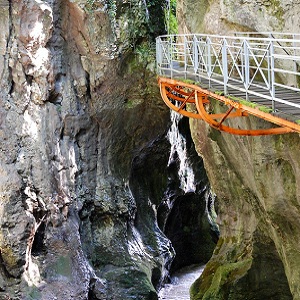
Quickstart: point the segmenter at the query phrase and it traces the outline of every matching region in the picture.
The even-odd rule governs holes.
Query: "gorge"
[[[0,299],[85,300],[158,299],[158,292],[171,275],[180,268],[194,264],[207,264],[202,275],[191,287],[191,299],[234,299],[300,299],[299,199],[300,161],[299,134],[258,137],[238,137],[220,133],[198,120],[172,119],[160,96],[155,71],[155,37],[173,29],[177,18],[179,33],[202,32],[206,33],[231,34],[237,31],[266,31],[299,32],[300,3],[292,1],[177,0],[177,7],[174,1],[146,0],[117,1],[113,0],[0,0],[0,96]],[[187,161],[180,167],[182,155],[173,145],[187,152]],[[267,127],[268,123],[250,118],[255,127]]]

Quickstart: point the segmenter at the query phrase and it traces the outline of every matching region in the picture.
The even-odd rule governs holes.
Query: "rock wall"
[[[174,254],[170,242],[157,226],[153,205],[163,194],[166,187],[166,168],[168,157],[168,144],[165,139],[166,130],[169,119],[169,111],[161,102],[153,68],[151,36],[160,31],[162,22],[153,22],[163,17],[162,5],[146,5],[145,1],[136,0],[121,3],[114,1],[69,1],[1,0],[0,5],[0,149],[0,299],[133,299],[157,299],[154,285],[159,286],[166,275],[164,266],[170,262]],[[156,165],[157,176],[147,192],[133,169],[133,162],[138,158],[142,162],[147,158],[148,165]],[[156,190],[149,195],[152,186]]]
[[[205,166],[213,188],[218,198],[218,221],[221,235],[213,256],[206,268],[201,279],[194,285],[193,294],[195,299],[236,299],[244,299],[251,296],[257,299],[299,299],[300,292],[296,279],[299,275],[299,269],[296,265],[299,260],[298,232],[299,228],[299,194],[298,190],[299,176],[299,153],[297,145],[299,141],[299,134],[271,137],[239,137],[223,134],[194,123],[194,138],[198,151],[204,158]],[[261,121],[252,120],[252,126],[269,126]]]
[[[287,0],[279,1],[275,0],[265,1],[259,1],[211,0],[203,0],[199,1],[189,0],[179,0],[177,3],[177,14],[179,21],[179,32],[184,33],[194,32],[193,33],[201,32],[227,35],[240,31],[269,32],[288,32],[299,33],[300,22],[298,16],[300,8],[298,1],[291,1]]]
[[[239,137],[222,133],[208,127],[200,121],[191,120],[190,124],[197,151],[203,158],[211,185],[218,198],[218,220],[221,235],[213,256],[207,265],[201,277],[196,281],[191,290],[192,299],[300,299],[298,280],[300,274],[299,261],[299,232],[300,228],[299,217],[300,198],[299,190],[300,172],[299,134],[290,134],[278,136],[254,137]],[[235,31],[278,31],[299,32],[299,21],[297,15],[300,8],[299,3],[287,1],[201,1],[201,3],[187,0],[178,2],[178,15],[181,32],[204,32],[230,35]],[[240,121],[241,127],[262,128],[270,126],[267,122],[252,118]],[[190,8],[194,5],[202,7],[200,16],[191,13]]]

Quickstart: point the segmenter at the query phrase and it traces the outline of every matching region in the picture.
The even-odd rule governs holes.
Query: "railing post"
[[[211,41],[209,37],[207,37],[206,40],[206,45],[207,43],[206,50],[206,68],[209,81],[209,88],[211,88],[211,79],[210,81],[211,77],[212,70],[211,59]]]
[[[161,66],[162,62],[161,47],[161,39],[162,38],[158,37],[156,39],[156,66],[158,75],[161,75]]]
[[[271,77],[270,92],[272,99],[272,109],[274,113],[275,111],[275,82],[274,65],[275,65],[274,60],[274,51],[273,40],[271,40],[270,43],[270,69]]]
[[[170,56],[169,56],[170,72],[171,78],[173,78],[173,50],[174,46],[173,45],[173,41],[172,36],[169,36],[169,47],[168,51]]]
[[[270,49],[271,44],[269,41],[268,50],[267,65],[267,72],[268,86],[270,92],[271,90],[271,56],[270,52],[271,54]],[[270,93],[271,95],[271,92]]]
[[[243,41],[244,59],[244,85],[246,92],[246,99],[248,100],[249,95],[248,94],[249,85],[250,79],[250,74],[249,57],[249,46],[246,40]]]
[[[292,46],[293,44],[293,54],[295,58],[297,56],[297,52],[296,49],[298,50],[297,46],[295,42],[296,37],[294,33],[292,36],[293,41]],[[299,73],[298,70],[298,63],[296,59],[292,61],[294,61],[294,71],[295,73]],[[297,79],[299,78],[299,75],[295,75],[294,78],[295,76],[295,84],[297,88],[299,88],[299,84]]]
[[[227,52],[227,42],[225,38],[223,39],[222,50],[222,62],[223,70],[224,88],[224,94],[226,95],[228,92],[227,88],[228,80],[228,69]]]
[[[188,44],[186,36],[184,36],[184,76],[186,80],[187,70],[187,48],[188,50],[187,42]]]
[[[296,53],[295,35],[294,33],[292,36],[293,43],[292,41],[293,51],[294,58],[297,54]],[[296,60],[292,60],[294,61],[294,71],[297,72],[297,62]]]
[[[197,72],[199,63],[198,52],[198,48],[197,39],[195,35],[193,37],[193,60],[194,70],[195,76],[197,76]]]
[[[211,41],[209,37],[206,38],[207,48],[206,46],[207,50],[207,54],[206,52],[207,58],[207,71],[209,78],[211,75],[211,66],[212,68],[211,63]]]

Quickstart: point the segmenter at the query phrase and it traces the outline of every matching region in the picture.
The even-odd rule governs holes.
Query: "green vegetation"
[[[263,112],[270,113],[274,110],[273,109],[269,107],[261,105],[260,106],[259,104],[258,109]]]
[[[167,3],[167,5],[164,10],[165,18],[165,23],[166,29],[168,34],[177,34],[178,32],[178,25],[176,15],[176,10],[177,0],[168,0]]]
[[[1,245],[0,248],[1,253],[2,257],[3,260],[6,267],[7,268],[12,269],[16,267],[17,265],[17,258],[13,251],[13,248],[9,245]],[[3,239],[1,235],[1,240]]]
[[[240,103],[249,107],[256,108],[263,112],[270,113],[273,111],[272,108],[262,105],[257,104],[257,103],[246,100],[242,98],[237,97],[229,95],[227,95],[228,98],[234,101],[236,101]]]
[[[228,98],[232,100],[240,103],[247,106],[252,108],[256,108],[258,105],[258,104],[244,99],[242,98],[229,95],[227,95]]]
[[[95,10],[96,8],[96,0],[87,0],[86,2],[85,9],[89,12],[91,12]]]
[[[32,286],[27,288],[29,289],[28,294],[30,300],[37,300],[42,298],[42,294],[41,293],[36,286]]]
[[[131,108],[135,107],[134,102],[134,100],[130,99],[126,99],[125,104],[126,108]]]
[[[279,25],[282,26],[283,26],[285,22],[284,15],[284,10],[282,7],[281,1],[279,0],[271,0],[266,2],[270,4],[269,6],[266,5],[270,12],[270,14],[275,16],[278,21]]]
[[[106,3],[107,11],[109,16],[113,21],[116,16],[117,7],[116,4],[116,0],[107,0]],[[104,5],[98,0],[87,0],[85,6],[86,11],[90,13],[96,10],[97,8],[98,7]]]
[[[116,4],[116,0],[108,0],[107,4],[107,8],[109,16],[112,20],[114,20],[116,16],[117,7]]]
[[[154,72],[155,64],[155,43],[153,43],[149,41],[145,41],[135,47],[134,52],[136,60],[134,62],[135,66],[133,66],[132,70],[137,70],[138,68],[138,72],[141,74],[141,78],[145,81],[146,75],[149,70]]]
[[[230,284],[236,281],[244,275],[250,267],[252,263],[252,259],[251,258],[243,260],[229,263],[225,263],[222,265],[218,265],[214,263],[209,263],[207,268],[211,270],[205,270],[207,277],[202,280],[202,281],[198,279],[192,286],[190,291],[192,296],[191,299],[216,300],[221,300],[227,298],[225,294]]]
[[[177,78],[177,80],[185,83],[190,84],[196,85],[197,84],[196,81],[194,81],[190,79],[181,78]]]
[[[220,96],[224,96],[224,91],[214,91],[214,93]]]
[[[149,13],[148,26],[148,32],[153,38],[153,39],[160,35],[165,34],[166,30],[165,25],[165,5],[166,1],[164,0],[148,0],[147,3],[147,8]]]
[[[155,61],[155,43],[149,42],[151,41],[146,41],[136,46],[134,52],[137,56],[137,57],[140,62],[144,62],[144,64],[148,65],[150,62]]]
[[[228,284],[228,282],[232,282],[236,280],[245,273],[247,269],[249,269],[250,266],[253,260],[249,259],[248,260],[232,263],[225,264],[221,266],[217,269],[212,281],[212,283],[210,287],[205,293],[203,297],[203,299],[223,299],[220,295],[221,287],[224,285]]]

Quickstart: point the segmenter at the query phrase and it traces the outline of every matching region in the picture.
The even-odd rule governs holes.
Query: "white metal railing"
[[[209,89],[214,85],[222,88],[225,94],[234,90],[244,93],[244,97],[248,100],[250,95],[271,101],[273,112],[277,106],[292,106],[296,109],[300,109],[300,91],[299,87],[300,79],[300,34],[266,33],[238,33],[234,36],[223,36],[199,34],[159,36],[156,40],[157,75],[175,78],[187,78],[207,84]]]

